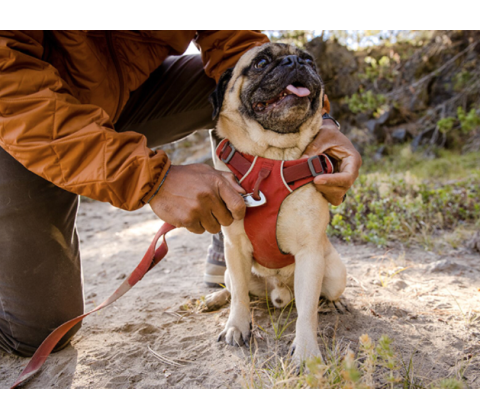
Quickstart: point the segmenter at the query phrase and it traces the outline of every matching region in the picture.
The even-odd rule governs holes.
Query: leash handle
[[[69,330],[87,316],[110,305],[126,293],[137,283],[143,278],[145,274],[161,261],[166,255],[168,251],[168,247],[165,239],[165,235],[176,227],[165,222],[156,234],[147,251],[139,264],[122,284],[105,301],[89,312],[74,318],[66,322],[58,327],[47,337],[36,351],[25,368],[12,386],[12,389],[17,387],[37,373],[40,369],[56,345]],[[157,249],[156,246],[160,238],[162,238],[162,243]]]

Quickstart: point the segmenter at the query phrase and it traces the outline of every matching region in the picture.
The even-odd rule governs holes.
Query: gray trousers
[[[31,356],[48,334],[64,322],[83,313],[84,309],[82,276],[78,237],[76,230],[76,217],[79,200],[78,196],[59,188],[31,172],[0,148],[0,350],[22,356]],[[215,82],[205,75],[200,56],[183,56],[168,58],[130,98],[115,126],[118,131],[134,131],[146,134],[150,148],[180,139],[199,129],[214,128],[211,118],[212,110],[207,98],[215,87]],[[77,325],[57,346],[56,350],[62,349],[81,326]]]

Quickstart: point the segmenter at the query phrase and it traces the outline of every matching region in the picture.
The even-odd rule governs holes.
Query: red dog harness
[[[266,203],[257,207],[247,207],[244,223],[245,230],[253,246],[253,258],[262,266],[274,269],[281,268],[294,263],[294,256],[282,251],[278,244],[276,235],[277,221],[281,206],[286,197],[295,190],[311,182],[317,175],[333,173],[334,169],[331,161],[327,155],[323,154],[307,158],[289,161],[274,160],[241,153],[235,149],[228,139],[224,139],[217,147],[216,153],[220,160],[224,162],[239,180],[240,185],[256,200],[260,200],[260,188],[266,199]]]

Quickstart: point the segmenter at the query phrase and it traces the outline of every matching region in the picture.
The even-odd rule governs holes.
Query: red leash
[[[165,235],[176,227],[165,222],[156,235],[140,263],[129,276],[111,296],[93,310],[87,313],[72,319],[66,322],[53,331],[44,341],[36,351],[25,368],[11,388],[16,388],[38,372],[55,346],[70,329],[84,318],[93,313],[110,305],[126,293],[139,281],[143,278],[145,274],[149,271],[163,259],[169,250],[165,239]],[[163,239],[161,244],[157,250],[156,246],[161,236]]]

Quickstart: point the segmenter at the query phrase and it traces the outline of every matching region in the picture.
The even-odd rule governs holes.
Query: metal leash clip
[[[266,203],[266,198],[264,194],[260,191],[259,192],[260,200],[255,200],[253,197],[253,193],[243,194],[242,196],[244,200],[246,207],[257,207],[261,206]]]

